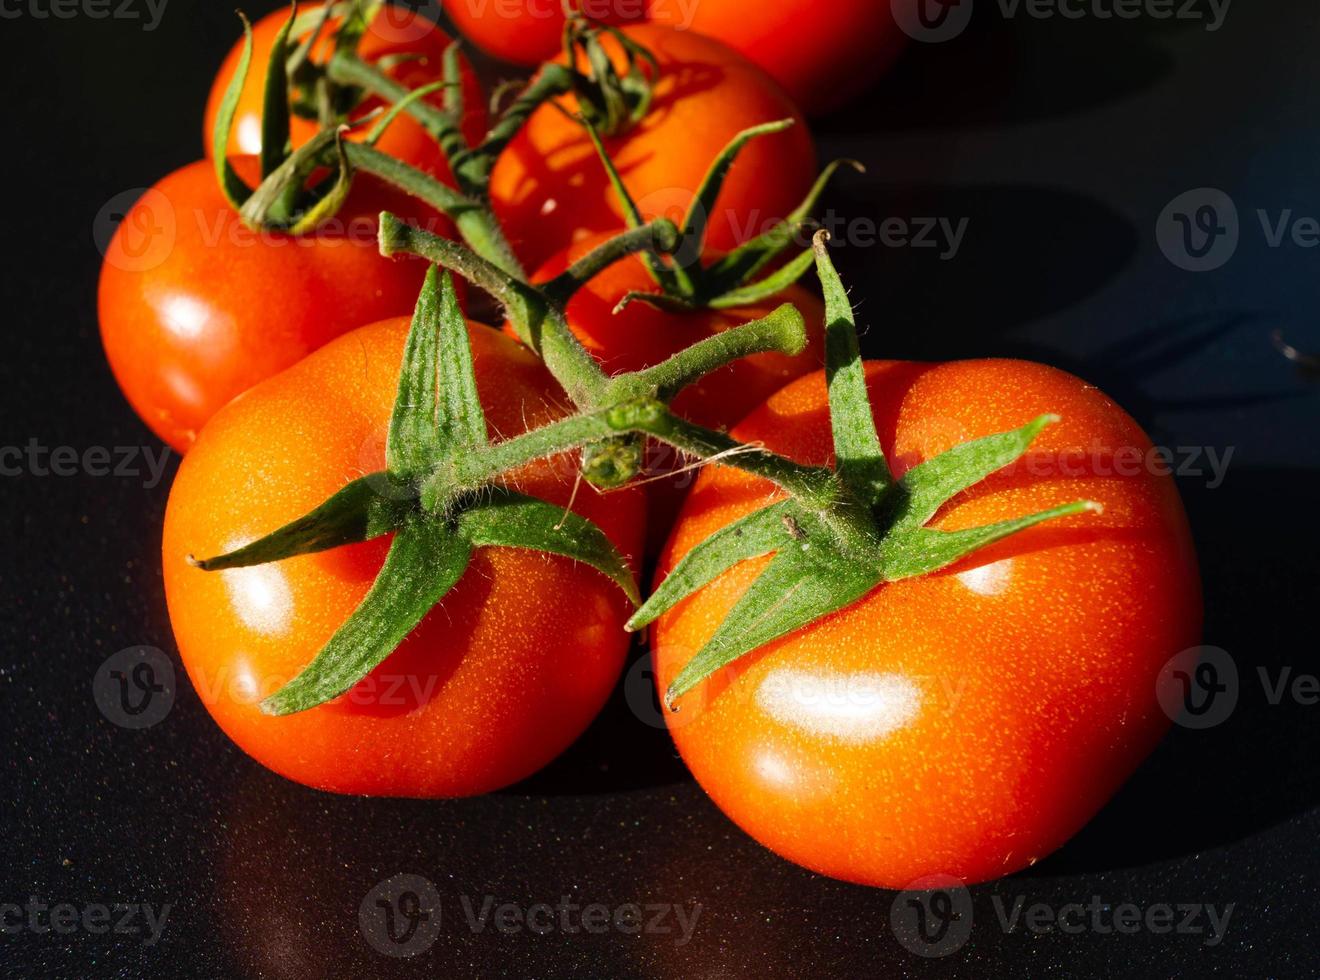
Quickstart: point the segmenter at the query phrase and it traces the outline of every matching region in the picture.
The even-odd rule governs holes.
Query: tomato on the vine
[[[652,52],[661,67],[649,113],[635,127],[603,142],[645,219],[666,215],[680,223],[711,164],[738,133],[760,124],[793,117],[798,125],[748,143],[736,161],[708,220],[707,245],[725,252],[765,231],[776,220],[788,216],[804,197],[816,176],[815,152],[810,133],[790,100],[762,70],[719,42],[695,34],[652,25],[633,25],[622,29],[626,35]],[[489,187],[495,212],[525,263],[534,268],[582,236],[623,228],[623,212],[590,139],[580,124],[552,104],[537,109],[495,164]],[[601,41],[622,72],[624,65],[616,39],[606,35]],[[575,107],[575,99],[566,97],[565,106]]]
[[[386,209],[445,234],[451,227],[446,218],[366,174],[358,174],[344,208],[320,228],[302,237],[249,229],[221,194],[212,163],[200,160],[170,174],[145,193],[125,214],[108,246],[100,277],[98,305],[102,340],[114,375],[132,406],[157,435],[179,451],[186,451],[211,415],[254,384],[281,371],[336,336],[366,323],[411,311],[425,274],[427,264],[414,258],[386,259],[379,254],[376,236],[379,212]],[[259,168],[256,158],[242,157],[232,160],[241,177],[255,184]]]
[[[1025,457],[952,500],[931,523],[946,532],[1012,518],[1083,497],[1101,503],[1105,510],[1042,524],[975,553],[941,572],[881,585],[861,600],[734,661],[688,693],[668,720],[680,753],[700,783],[727,815],[768,848],[815,871],[850,881],[896,888],[937,873],[972,883],[1012,873],[1051,853],[1088,821],[1154,746],[1171,723],[1156,694],[1165,664],[1199,642],[1202,612],[1198,572],[1186,520],[1175,486],[1137,424],[1097,389],[1054,368],[1006,359],[937,364],[870,362],[865,371],[880,439],[896,476],[958,444],[1017,426],[1039,414],[1057,412],[1063,419],[1040,434]],[[788,385],[735,429],[733,435],[809,464],[829,463],[832,443],[824,374],[817,372]],[[757,559],[736,565],[659,619],[652,634],[658,684],[663,691],[710,636],[767,562]],[[695,544],[775,497],[772,486],[736,470],[712,466],[701,473],[660,564],[661,579]]]
[[[277,773],[315,788],[347,793],[419,797],[461,796],[490,791],[532,774],[568,746],[596,715],[619,676],[629,642],[622,629],[630,605],[617,586],[592,568],[558,556],[510,548],[479,548],[459,582],[386,660],[341,698],[280,718],[263,712],[259,702],[301,671],[362,600],[385,559],[389,536],[265,565],[209,573],[193,566],[188,557],[218,554],[259,537],[310,510],[360,475],[380,470],[409,320],[376,323],[340,338],[218,413],[180,467],[166,511],[163,547],[164,580],[174,634],[194,689],[219,725],[245,752]],[[531,352],[486,326],[470,326],[478,388],[491,435],[511,436],[561,415],[564,395]],[[640,494],[626,491],[606,495],[579,493],[571,508],[598,524],[624,555],[638,555],[645,514]],[[520,491],[567,507],[573,490],[573,458],[559,457],[526,465],[509,478]]]
[[[382,63],[390,77],[412,90],[443,78],[443,53],[452,40],[422,13],[385,3],[362,36],[357,51],[365,62]],[[257,21],[252,27],[253,55],[235,114],[228,147],[229,155],[258,155],[261,149],[263,96],[271,51],[277,35],[289,17],[287,10],[278,10]],[[447,162],[439,146],[415,120],[403,112],[390,124],[376,145],[379,150],[452,183]],[[243,47],[241,38],[228,53],[211,86],[204,117],[203,144],[209,157],[212,152],[212,133],[226,91],[237,70]],[[480,143],[487,124],[486,105],[476,78],[465,58],[462,63],[462,86],[464,101],[463,131],[470,144]],[[291,113],[291,143],[296,149],[319,131],[317,121]],[[314,48],[313,60],[327,59],[333,49],[331,37],[341,18],[331,18]],[[354,111],[355,119],[381,106],[380,100],[368,97]],[[424,98],[441,107],[445,98],[443,89]],[[323,6],[314,4],[298,8],[301,16],[313,14]],[[370,128],[361,127],[349,133],[348,139],[360,139]],[[305,36],[290,38],[291,42],[301,41]]]

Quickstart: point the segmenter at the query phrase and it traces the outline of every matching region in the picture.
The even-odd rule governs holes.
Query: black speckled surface
[[[844,248],[840,262],[868,324],[867,352],[928,357],[1027,354],[1068,367],[1109,390],[1164,444],[1234,451],[1223,484],[1188,476],[1181,481],[1204,564],[1208,641],[1231,652],[1242,678],[1236,712],[1211,731],[1176,730],[1123,791],[1072,844],[1024,874],[974,889],[971,939],[946,958],[923,960],[902,947],[889,927],[895,895],[814,877],[760,849],[728,823],[687,777],[666,736],[633,717],[622,694],[568,755],[529,782],[487,798],[452,802],[363,801],[315,794],[266,773],[226,742],[186,685],[164,721],[138,732],[103,719],[91,695],[94,671],[111,652],[144,643],[174,656],[156,555],[172,463],[165,478],[18,475],[0,477],[0,706],[6,729],[0,768],[0,902],[171,906],[158,942],[112,934],[0,931],[0,976],[31,978],[347,977],[755,977],[924,975],[1309,976],[1318,973],[1320,706],[1268,699],[1257,670],[1314,673],[1320,392],[1270,347],[1271,330],[1320,349],[1318,250],[1268,244],[1257,215],[1320,215],[1320,9],[1307,0],[1233,5],[1218,32],[1188,21],[1003,20],[987,2],[958,41],[911,52],[883,91],[819,127],[822,152],[864,159],[869,176],[842,180],[830,203],[842,215],[969,218],[965,243],[951,261],[923,249]],[[6,94],[1,308],[7,339],[0,365],[0,446],[157,446],[114,389],[96,334],[94,217],[107,201],[199,155],[200,112],[211,71],[234,35],[228,4],[170,0],[155,32],[135,20],[37,17],[48,1],[2,5],[0,74]],[[474,903],[666,904],[701,910],[688,943],[671,934],[473,931],[462,898]],[[1005,931],[999,908],[1089,902],[1233,906],[1222,943],[1194,934]],[[1243,217],[1239,252],[1220,270],[1195,275],[1170,265],[1155,243],[1156,218],[1175,195],[1204,186],[1227,191]],[[376,883],[405,871],[429,878],[442,899],[438,940],[411,961],[377,954],[359,931],[359,906]]]

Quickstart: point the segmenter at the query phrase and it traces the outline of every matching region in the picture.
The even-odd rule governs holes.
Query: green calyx
[[[423,508],[420,488],[425,477],[452,469],[457,461],[467,468],[491,449],[477,388],[468,331],[448,273],[441,281],[432,267],[420,297],[407,342],[386,447],[386,471],[354,482],[308,515],[233,553],[195,562],[203,570],[218,570],[284,559],[394,532],[389,555],[367,597],[301,674],[262,704],[275,715],[306,710],[344,693],[383,660],[460,579],[475,549],[491,546],[533,549],[563,555],[594,567],[614,582],[636,603],[637,588],[627,562],[598,527],[573,513],[491,482],[481,487],[455,486]]]
[[[827,304],[827,380],[836,462],[831,474],[835,489],[834,498],[796,494],[760,510],[724,528],[688,552],[628,623],[631,630],[642,628],[736,564],[752,558],[772,556],[768,566],[750,586],[703,648],[685,665],[666,692],[666,705],[675,710],[676,700],[736,658],[860,600],[879,585],[936,571],[994,542],[1050,519],[1099,510],[1099,504],[1082,501],[987,526],[946,533],[926,526],[942,505],[1020,457],[1054,416],[1042,416],[1017,429],[960,445],[911,469],[901,480],[894,481],[875,430],[850,304],[826,251],[823,231],[815,239],[815,257]]]
[[[863,173],[864,166],[855,160],[834,160],[822,172],[802,202],[794,211],[733,251],[706,264],[704,254],[707,227],[730,172],[743,149],[753,140],[785,131],[796,124],[792,118],[756,125],[737,134],[713,161],[695,195],[678,232],[678,242],[667,259],[654,255],[643,259],[660,292],[631,292],[620,300],[616,312],[637,300],[671,312],[690,312],[701,309],[730,309],[762,302],[794,284],[814,263],[814,252],[805,239],[813,229],[812,213],[837,171],[846,166]],[[631,229],[642,226],[642,215],[608,153],[596,127],[585,117],[583,122]],[[784,256],[797,245],[801,245],[799,253],[781,262]]]

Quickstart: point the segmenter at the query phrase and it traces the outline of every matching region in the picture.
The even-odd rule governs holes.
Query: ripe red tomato
[[[816,177],[815,154],[811,136],[793,104],[759,68],[718,42],[690,33],[649,25],[633,25],[622,30],[653,53],[662,67],[650,113],[635,128],[604,143],[645,218],[667,216],[681,222],[708,168],[731,139],[745,128],[775,120],[796,118],[798,126],[751,142],[738,158],[710,215],[707,245],[724,252],[764,231],[773,221],[790,213],[800,202]],[[535,267],[582,236],[623,228],[622,211],[591,142],[580,126],[548,104],[538,109],[496,163],[489,186],[495,210],[514,246],[528,266]],[[622,66],[617,43],[607,38],[604,45]]]
[[[387,4],[380,10],[359,43],[358,54],[369,64],[396,57],[404,58],[386,70],[393,79],[413,89],[443,78],[443,53],[451,39],[423,14]],[[270,54],[277,34],[289,17],[287,8],[271,13],[253,25],[253,56],[234,118],[228,149],[230,156],[260,154],[263,96]],[[394,120],[376,145],[379,150],[451,182],[447,161],[437,144],[416,121],[403,112]],[[204,119],[203,143],[208,158],[212,153],[212,136],[222,100],[238,66],[243,46],[241,38],[228,53],[211,86]],[[486,105],[477,78],[464,59],[462,76],[465,112],[462,130],[473,146],[483,138],[487,123]],[[291,118],[291,137],[295,149],[317,133],[317,122],[294,114]],[[333,18],[319,41],[313,56],[318,62],[330,57],[329,29],[339,23],[339,18]],[[354,111],[357,117],[380,106],[379,99],[368,98]],[[427,101],[442,106],[445,95],[442,90],[427,97]],[[301,16],[321,9],[319,3],[298,8]],[[348,138],[361,138],[371,127],[355,129]]]
[[[863,600],[735,661],[686,696],[668,722],[690,770],[725,813],[766,847],[817,872],[855,882],[901,889],[924,875],[951,875],[970,883],[1010,874],[1051,853],[1087,822],[1159,740],[1170,723],[1156,699],[1157,678],[1169,658],[1199,643],[1201,620],[1199,577],[1183,509],[1171,478],[1144,464],[1151,446],[1141,429],[1100,391],[1059,370],[1015,360],[984,360],[938,365],[874,361],[865,367],[880,436],[896,476],[959,443],[1020,425],[1041,413],[1058,412],[1063,421],[1043,431],[1026,458],[946,505],[931,526],[953,530],[1023,515],[1082,498],[1101,502],[1105,513],[1049,522],[968,557],[942,573],[880,586]],[[736,428],[735,435],[807,463],[828,463],[832,446],[823,371],[790,384]],[[662,691],[711,634],[766,562],[760,559],[737,565],[659,620],[653,634],[658,683]],[[771,486],[731,469],[707,468],[690,495],[660,566],[661,577],[694,545],[775,496]]]
[[[879,78],[901,50],[907,37],[896,23],[890,0],[835,0],[826,6],[806,0],[775,0],[774,4],[753,0],[650,0],[649,18],[652,22],[682,28],[719,39],[767,71],[809,116],[835,108]]]
[[[565,21],[563,0],[443,0],[445,13],[463,36],[494,57],[516,64],[531,66],[552,58],[561,50]],[[644,19],[646,0],[574,0],[573,7],[599,23],[618,24]]]
[[[138,200],[121,221],[106,251],[99,284],[99,311],[102,341],[117,381],[138,414],[164,441],[186,452],[209,417],[245,389],[283,370],[339,334],[372,321],[409,312],[415,303],[427,266],[418,258],[388,259],[380,256],[376,239],[379,212],[385,208],[445,234],[452,226],[434,211],[360,173],[343,210],[313,234],[299,238],[247,229],[221,194],[212,163],[200,160],[166,176]],[[255,157],[233,160],[241,176],[251,180],[258,170]]]
[[[190,566],[186,556],[223,553],[309,511],[359,475],[383,469],[385,440],[409,320],[402,318],[371,325],[340,338],[237,400],[214,418],[182,465],[170,495],[164,527],[163,569],[171,621],[185,667],[200,698],[222,729],[250,756],[289,779],[334,792],[419,797],[461,796],[494,790],[531,774],[567,747],[595,716],[618,678],[629,642],[621,627],[630,610],[620,590],[600,573],[564,558],[515,549],[480,548],[462,579],[399,648],[345,696],[310,710],[280,718],[265,714],[258,703],[305,667],[365,595],[384,559],[389,537],[266,565],[209,573]],[[558,417],[565,398],[538,360],[528,351],[490,328],[472,326],[477,382],[491,433],[510,436]],[[598,524],[625,555],[638,555],[645,514],[638,493],[578,493],[573,509]],[[573,486],[571,459],[533,463],[517,473],[516,484],[521,491],[566,506]]]

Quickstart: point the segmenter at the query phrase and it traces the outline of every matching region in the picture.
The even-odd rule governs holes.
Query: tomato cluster
[[[269,16],[221,64],[204,114],[209,156],[159,180],[126,214],[106,252],[98,300],[104,351],[130,404],[162,439],[186,454],[170,496],[162,543],[171,624],[190,680],[219,726],[254,759],[292,780],[339,793],[447,798],[491,791],[528,776],[564,750],[595,717],[617,683],[633,626],[649,624],[657,684],[678,751],[715,802],[748,833],[788,859],[838,878],[894,888],[935,872],[975,882],[1019,870],[1058,847],[1101,807],[1168,727],[1155,688],[1168,659],[1198,642],[1202,600],[1187,524],[1170,477],[1152,472],[1121,479],[1049,466],[1076,453],[1150,449],[1138,425],[1095,388],[1049,367],[1013,361],[922,364],[859,360],[850,312],[823,243],[802,238],[821,185],[804,115],[835,105],[876,76],[899,48],[891,5],[656,1],[586,12],[617,28],[568,21],[555,3],[478,4],[452,0],[447,15],[477,45],[516,63],[556,58],[491,123],[475,76],[433,22],[387,5],[362,24],[353,5]],[[432,264],[461,271],[508,315],[479,322],[459,310],[479,292],[439,283]],[[662,442],[675,453],[643,493],[628,462]],[[462,559],[427,603],[427,562],[396,568],[399,554]],[[659,552],[651,600],[631,611],[648,554]],[[686,497],[667,476],[688,460],[702,467]],[[722,657],[732,624],[761,639]],[[814,260],[826,295],[794,281]],[[844,595],[876,565],[879,584]]]

